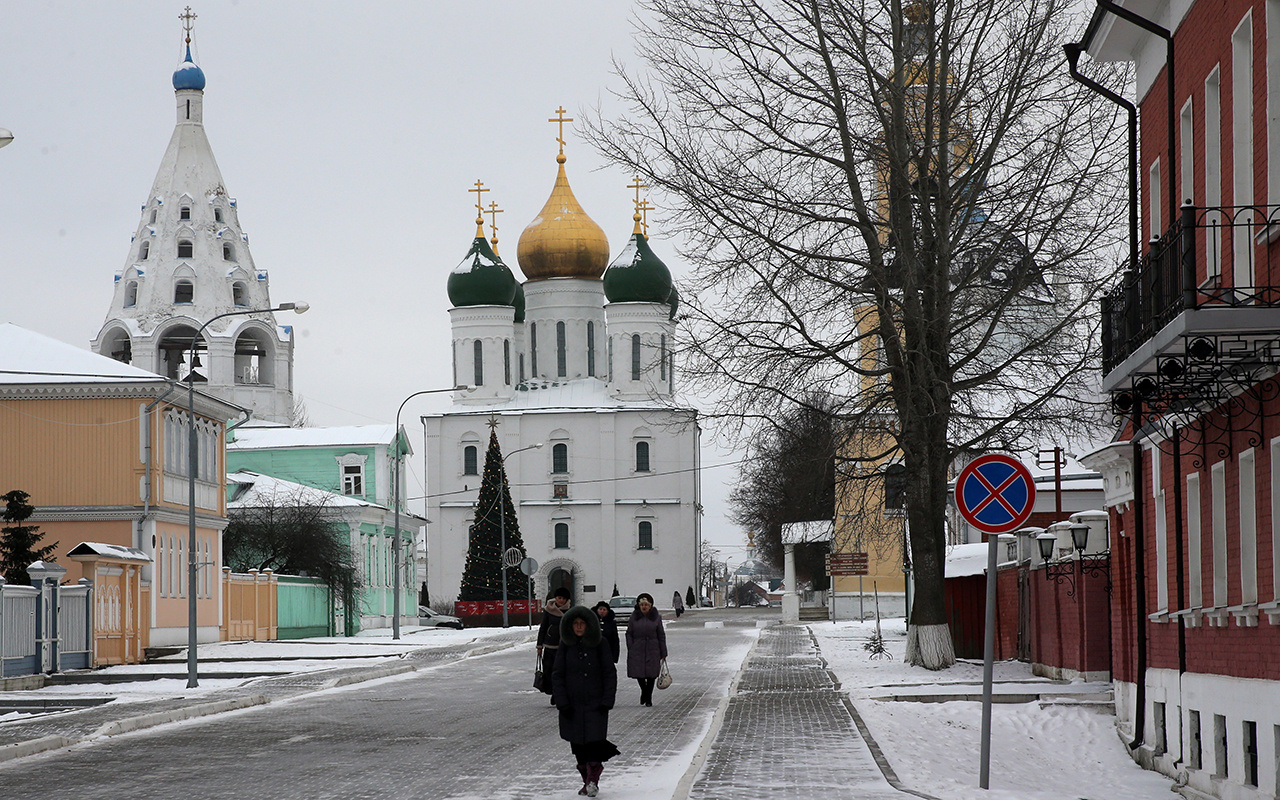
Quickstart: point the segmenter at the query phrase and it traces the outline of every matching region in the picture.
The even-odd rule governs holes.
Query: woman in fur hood
[[[595,612],[584,606],[575,606],[564,613],[560,630],[560,645],[556,653],[552,677],[553,701],[559,711],[559,730],[561,738],[569,742],[584,782],[579,795],[596,796],[604,761],[619,754],[618,748],[607,740],[609,711],[615,704],[617,674],[609,644],[602,637],[600,621]]]

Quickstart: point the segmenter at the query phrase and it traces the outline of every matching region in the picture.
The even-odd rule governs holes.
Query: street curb
[[[23,742],[16,743],[0,747],[0,763],[37,754],[46,751],[63,748],[74,744],[77,740],[55,735]]]
[[[837,676],[829,668],[828,662],[822,655],[820,645],[810,626],[805,625],[822,666],[832,682],[834,690],[850,715],[859,733],[886,781],[895,790],[927,800],[940,800],[935,797],[904,786],[850,698],[848,692],[842,690],[842,685]]]
[[[423,668],[417,665],[400,663],[381,667],[373,667],[359,673],[337,677],[320,685],[317,690],[347,686],[416,671]]]
[[[266,695],[254,695],[247,697],[208,702],[172,710],[152,713],[106,723],[84,739],[114,736],[177,721],[206,716],[268,703]]]

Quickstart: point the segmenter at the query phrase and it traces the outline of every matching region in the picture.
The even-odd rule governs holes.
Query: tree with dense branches
[[[31,583],[27,570],[28,566],[37,561],[50,560],[57,547],[58,541],[43,547],[38,546],[44,536],[39,527],[21,524],[31,517],[36,509],[27,502],[30,498],[29,494],[20,490],[11,490],[0,497],[5,504],[5,510],[0,516],[0,521],[17,524],[0,527],[0,572],[8,583],[25,586]]]
[[[951,468],[974,453],[997,450],[1026,451],[1047,440],[1078,443],[1099,428],[1095,389],[1096,296],[1115,270],[1123,244],[1125,124],[1117,109],[1071,80],[1060,47],[1080,20],[1076,2],[1063,0],[642,0],[637,41],[646,72],[619,71],[625,111],[613,121],[597,120],[585,134],[606,157],[653,186],[667,212],[666,229],[682,239],[695,275],[682,285],[686,376],[719,399],[715,412],[730,435],[801,403],[817,388],[837,401],[831,411],[848,430],[874,429],[873,447],[847,456],[868,464],[901,463],[915,584],[907,661],[934,670],[955,663],[943,597],[946,501]]]

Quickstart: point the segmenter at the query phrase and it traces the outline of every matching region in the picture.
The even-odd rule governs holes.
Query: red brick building
[[[1280,237],[1280,0],[1125,0],[1124,4],[1101,3],[1079,44],[1095,61],[1133,63],[1140,130],[1137,147],[1140,253],[1123,280],[1103,301],[1103,388],[1111,397],[1121,426],[1115,442],[1080,459],[1104,475],[1111,530],[1113,580],[1112,635],[1118,725],[1140,763],[1181,779],[1186,797],[1273,798],[1280,789],[1280,539],[1275,529],[1280,516]]]

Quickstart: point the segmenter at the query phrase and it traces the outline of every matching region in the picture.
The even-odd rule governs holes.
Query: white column
[[[794,544],[784,544],[784,581],[782,601],[782,623],[787,624],[794,624],[799,622],[799,615],[800,599],[797,590],[794,549]]]

